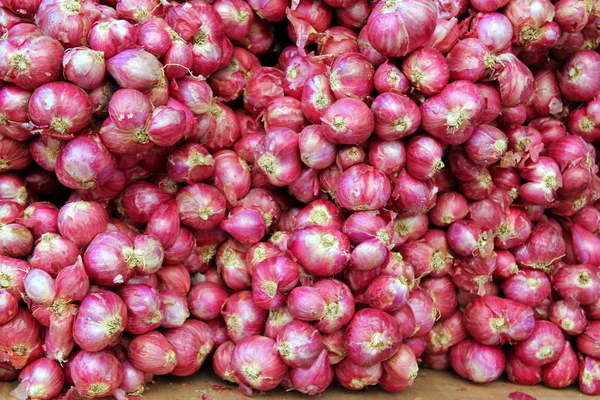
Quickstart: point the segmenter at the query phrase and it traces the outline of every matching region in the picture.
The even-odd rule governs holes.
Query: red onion
[[[178,204],[179,214],[182,223],[196,229],[211,229],[216,227],[224,217],[226,204],[225,198],[219,190],[211,186],[204,184],[193,184],[185,187],[179,192],[176,199]]]
[[[55,283],[51,276],[46,272],[42,270],[33,268],[27,275],[24,280],[25,291],[30,300],[39,304],[48,304],[54,300],[56,294]]]
[[[331,202],[327,200],[315,200],[302,209],[294,218],[294,225],[296,229],[301,229],[311,227],[321,226],[337,230],[342,229],[343,221],[343,216],[338,208]]]
[[[298,391],[305,394],[315,395],[323,392],[332,384],[334,372],[327,359],[328,354],[327,350],[324,349],[313,363],[309,366],[302,368],[292,368],[290,371],[290,380],[294,388]]]
[[[31,96],[31,92],[14,85],[8,85],[0,90],[0,108],[2,111],[0,114],[0,119],[2,122],[0,125],[0,133],[15,140],[29,139],[31,136],[31,132],[25,124],[29,121],[29,117],[27,113],[27,106]]]
[[[329,228],[321,227],[310,227],[293,232],[288,241],[289,250],[297,262],[309,273],[318,276],[332,276],[342,271],[349,259],[350,249],[350,244],[348,238],[340,232]]]
[[[474,82],[492,74],[497,60],[491,53],[487,46],[478,39],[474,38],[466,38],[457,43],[448,54],[448,61],[449,73],[453,80],[466,80]]]
[[[579,335],[584,331],[588,324],[588,322],[585,316],[583,309],[576,305],[564,300],[559,300],[552,304],[549,310],[549,317],[551,321],[562,329],[566,334],[573,335]]]
[[[337,365],[335,369],[336,377],[341,385],[350,390],[362,390],[368,386],[375,385],[378,383],[383,373],[382,363],[378,363],[368,367],[362,367],[354,364],[346,358]]]
[[[182,326],[183,324],[190,315],[185,297],[171,290],[163,290],[160,294],[162,303],[164,308],[164,318],[161,323],[161,327],[166,328],[176,328]]]
[[[408,172],[414,177],[420,180],[425,180],[429,179],[438,171],[445,166],[441,159],[443,155],[443,150],[441,145],[434,139],[425,135],[420,135],[412,138],[408,143],[406,149],[407,158],[406,165]]]
[[[468,140],[472,133],[476,124],[480,121],[484,108],[484,99],[482,94],[478,87],[467,81],[457,81],[448,85],[438,94],[426,100],[421,107],[422,121],[422,129],[433,136],[445,143],[452,144],[460,144]]]
[[[291,367],[296,368],[303,368],[307,367],[317,360],[323,349],[323,345],[320,334],[315,327],[306,322],[298,321],[292,321],[283,327],[277,336],[277,341],[276,348],[284,362]]]
[[[492,381],[498,378],[503,372],[505,365],[505,357],[504,353],[499,346],[489,346],[480,344],[472,339],[466,339],[451,348],[449,356],[450,364],[456,373],[465,378],[478,383],[483,383]]]
[[[239,380],[235,374],[232,363],[233,352],[236,345],[231,341],[227,341],[220,345],[216,350],[213,356],[212,367],[214,372],[222,379],[229,382],[235,383],[239,383]]]
[[[445,193],[442,193],[438,198],[436,204],[429,213],[430,221],[437,226],[447,226],[466,217],[469,211],[467,200],[460,193],[452,192]]]
[[[31,96],[28,106],[28,113],[32,123],[40,129],[41,133],[62,139],[72,138],[74,134],[79,132],[91,122],[92,114],[90,102],[86,93],[80,88],[72,84],[63,82],[55,82],[46,84],[36,89]],[[48,103],[52,104],[56,103],[60,105],[55,107],[47,108]]]
[[[322,115],[326,108],[330,106],[335,100],[333,93],[330,86],[328,77],[322,73],[311,77],[306,80],[302,86],[301,99],[301,107],[304,114],[309,121],[315,124],[320,123]]]
[[[382,311],[375,309],[364,309],[356,313],[346,331],[346,350],[348,360],[359,366],[368,367],[376,364],[389,358],[398,351],[400,345],[401,339],[396,321],[390,316]]]
[[[298,267],[293,261],[286,257],[280,256],[269,258],[258,264],[252,275],[253,298],[257,305],[268,310],[281,307],[285,303],[285,298],[284,294],[296,286],[299,276]]]
[[[555,262],[563,257],[565,253],[565,243],[560,232],[554,227],[547,223],[540,222],[534,229],[526,243],[519,246],[512,251],[519,266],[540,269],[545,269],[551,266]]]
[[[164,73],[162,69],[162,64],[158,61],[154,55],[141,49],[129,49],[121,52],[107,60],[106,64],[108,72],[117,82],[121,87],[128,89],[135,89],[143,92],[151,89],[159,84],[164,77]]]
[[[188,376],[193,374],[198,371],[214,347],[214,336],[209,326],[203,322],[194,320],[188,320],[179,328],[168,330],[164,336],[173,347],[176,357],[176,363],[175,368],[170,372],[175,376]]]
[[[502,158],[507,148],[507,139],[502,131],[490,125],[480,125],[474,130],[472,135],[466,143],[465,148],[466,153],[471,160],[477,164],[487,166],[494,164]]]
[[[475,222],[463,220],[452,223],[448,230],[448,242],[453,251],[462,256],[472,256],[489,257],[493,248],[493,244],[489,236],[489,232],[481,230],[481,229]]]
[[[294,319],[285,306],[279,308],[270,310],[268,318],[265,327],[264,337],[265,336],[275,340],[281,329]]]
[[[401,57],[406,55],[427,42],[434,32],[437,16],[436,3],[417,0],[412,0],[408,2],[398,2],[377,4],[369,17],[366,28],[369,40],[377,51],[389,57]]]
[[[127,323],[127,310],[125,305],[121,299],[112,292],[104,291],[88,294],[82,301],[73,329],[73,337],[78,346],[87,351],[99,351],[118,343]]]
[[[324,317],[327,304],[324,297],[319,290],[313,287],[297,287],[289,293],[286,303],[287,309],[294,318],[304,321],[317,321]]]
[[[559,359],[542,367],[542,378],[544,385],[553,388],[561,388],[569,386],[576,380],[579,372],[578,364],[576,355],[572,348],[570,343],[566,342],[565,348]]]
[[[126,329],[129,332],[138,335],[148,332],[160,326],[164,318],[164,306],[161,301],[159,292],[156,289],[145,284],[126,285],[120,289],[119,294],[127,307],[128,315]]]
[[[585,394],[592,395],[596,395],[600,394],[600,381],[599,377],[600,363],[597,359],[590,357],[584,357],[580,360],[579,371],[579,389]]]
[[[323,133],[328,140],[337,144],[357,144],[367,139],[371,134],[374,128],[374,121],[373,112],[360,100],[353,98],[341,98],[330,106],[323,112],[322,121]]]
[[[223,21],[224,32],[230,40],[240,40],[247,36],[254,19],[254,15],[249,5],[245,2],[237,0],[217,0],[213,6]]]
[[[271,339],[259,336],[252,336],[243,340],[237,344],[233,352],[232,363],[233,368],[238,379],[245,385],[257,390],[269,390],[279,386],[287,372],[287,368],[277,353],[275,342]]]
[[[524,270],[509,277],[502,282],[502,288],[504,293],[507,298],[532,307],[539,305],[544,299],[550,296],[551,292],[551,287],[550,282],[543,272],[534,270]]]
[[[430,96],[440,92],[447,84],[449,79],[449,71],[448,64],[440,51],[430,47],[424,47],[413,52],[403,60],[402,69],[404,74],[415,88],[425,95]]]
[[[572,240],[572,249],[578,262],[595,265],[600,258],[595,250],[596,246],[600,243],[596,235],[589,232],[577,225],[573,225],[571,228]]]
[[[410,81],[395,64],[389,62],[385,62],[376,69],[374,76],[374,85],[377,92],[380,93],[392,92],[401,95],[407,93],[410,87]]]
[[[300,101],[292,97],[279,97],[268,104],[261,114],[265,129],[267,133],[278,128],[288,128],[297,133],[301,131],[305,124],[305,119],[301,107]]]
[[[262,67],[254,70],[248,79],[246,84],[246,88],[244,92],[244,104],[246,109],[251,112],[260,112],[273,100],[284,95],[283,82],[284,78],[284,74],[281,70],[269,67]]]
[[[510,382],[525,385],[534,385],[540,383],[542,379],[542,367],[538,366],[533,366],[523,363],[515,354],[513,350],[507,354],[506,369],[507,378]]]
[[[390,359],[382,363],[384,372],[380,380],[380,384],[383,389],[389,392],[398,392],[403,390],[407,387],[412,385],[417,376],[418,370],[417,358],[409,346],[402,344],[399,348],[398,352]]]
[[[322,75],[325,71],[325,65],[317,59],[296,55],[289,60],[285,69],[286,75],[283,82],[285,94],[299,100],[304,97],[303,105],[307,105],[307,101],[316,108],[322,108],[322,104],[318,104],[315,99],[311,97],[315,95],[310,93],[316,88],[317,92],[322,90],[327,94],[332,95],[328,87],[327,80],[323,81],[318,78],[313,80],[314,76],[325,77]],[[327,96],[325,100],[329,100],[330,104],[333,100],[333,96]],[[305,91],[304,86],[310,84],[313,86]]]
[[[585,264],[579,265],[570,265],[560,268],[553,277],[554,286],[558,294],[566,300],[572,300],[582,305],[588,305],[596,302],[600,295],[600,276],[596,267]]]
[[[163,375],[172,372],[177,364],[177,357],[174,346],[161,334],[157,332],[149,332],[133,338],[128,347],[128,354],[131,362],[137,369],[157,375]]]
[[[9,29],[3,28],[5,39],[2,43],[2,49],[5,56],[0,64],[0,75],[4,81],[11,82],[27,90],[32,90],[39,86],[54,81],[59,77],[61,70],[61,62],[63,54],[63,48],[58,41],[48,36],[43,36],[41,31],[29,24],[18,24]]]
[[[528,307],[513,301],[492,296],[484,296],[477,299],[473,302],[465,309],[464,318],[465,327],[474,339],[483,344],[490,345],[496,345],[503,344],[507,342],[512,343],[521,341],[527,338],[533,330],[535,322],[532,310]]]
[[[47,358],[42,358],[30,364],[21,371],[19,375],[19,386],[11,392],[12,396],[19,399],[23,398],[50,399],[58,395],[62,390],[64,383],[64,377],[63,372],[58,363]]]
[[[399,139],[410,135],[416,131],[421,123],[421,114],[417,109],[417,105],[409,98],[393,92],[386,92],[376,97],[371,107],[375,120],[374,132],[382,139],[387,140]]]
[[[568,59],[561,70],[558,74],[558,82],[562,93],[568,100],[575,101],[590,101],[600,90],[599,83],[595,80],[590,78],[596,75],[595,68],[599,60],[596,52],[589,50],[581,50]]]
[[[4,324],[8,322],[17,314],[18,308],[18,304],[19,300],[14,296],[6,289],[0,289],[0,324]]]
[[[440,319],[444,319],[448,317],[455,311],[457,303],[457,299],[454,285],[450,277],[446,276],[437,278],[433,277],[428,277],[420,282],[420,288],[424,290],[432,299],[435,307],[438,310]]]
[[[192,288],[188,295],[188,301],[190,312],[197,318],[203,320],[208,320],[216,318],[220,315],[221,309],[225,301],[230,296],[226,289],[226,288],[221,285],[211,282],[202,282],[192,287]]]
[[[430,354],[440,354],[447,353],[453,345],[457,344],[468,337],[468,333],[463,324],[463,316],[461,312],[456,311],[448,317],[436,323],[428,334],[427,339],[426,351]]]
[[[336,57],[331,67],[330,81],[331,89],[338,99],[349,97],[364,99],[373,91],[373,82],[374,70],[373,66],[365,56],[356,52],[349,52]],[[327,115],[327,110],[324,114]]]
[[[514,348],[515,354],[520,360],[529,365],[535,366],[539,366],[551,363],[559,359],[565,347],[565,340],[564,336],[558,327],[551,322],[543,321],[536,321],[534,329],[531,335],[523,341],[516,344]]]
[[[425,46],[434,48],[434,49],[438,50],[444,54],[447,54],[457,42],[460,34],[457,19],[453,17],[449,19],[439,18],[436,24],[435,29],[432,35],[425,44]]]
[[[19,224],[7,224],[0,227],[0,246],[2,249],[2,254],[11,257],[19,258],[24,257],[30,252],[33,246],[33,237],[30,231],[25,227]]]
[[[265,55],[272,47],[274,43],[274,32],[271,24],[264,20],[255,18],[248,35],[240,41],[240,44],[257,56]]]
[[[80,136],[68,142],[60,151],[56,163],[56,174],[59,181],[65,186],[72,189],[92,189],[96,188],[103,182],[111,177],[114,172],[115,166],[114,158],[102,143],[100,138],[92,136]]]
[[[222,309],[222,313],[230,338],[237,343],[245,338],[262,333],[267,319],[267,312],[258,306],[253,300],[251,291],[239,291],[230,296],[223,305]]]
[[[576,342],[578,350],[585,355],[597,358],[600,353],[597,343],[600,336],[600,321],[590,321],[587,326],[584,332],[576,338]]]
[[[68,203],[61,208],[58,215],[58,228],[62,236],[71,241],[79,247],[84,248],[91,242],[94,237],[104,231],[107,225],[107,212],[99,203],[95,202],[78,201],[76,202]]]
[[[122,381],[122,371],[121,364],[117,358],[110,352],[105,351],[95,352],[80,351],[73,359],[69,361],[71,377],[78,393],[84,396],[96,398],[108,396],[116,390],[120,385]]]
[[[286,128],[277,128],[266,135],[257,146],[255,150],[255,163],[267,176],[270,183],[276,186],[284,186],[289,184],[297,179],[301,171],[300,167],[301,163],[298,151],[298,135],[291,130]]]
[[[341,176],[336,189],[337,201],[343,207],[349,210],[359,211],[360,210],[374,210],[383,207],[390,197],[391,191],[391,185],[388,178],[380,171],[368,165],[361,164],[352,167],[345,171]],[[378,191],[373,191],[374,187]]]
[[[251,245],[256,243],[261,240],[267,232],[266,224],[260,211],[254,207],[246,207],[242,206],[233,208],[227,217],[220,222],[220,227],[235,239],[242,243]]]

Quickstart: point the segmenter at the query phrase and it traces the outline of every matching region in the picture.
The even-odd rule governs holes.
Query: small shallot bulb
[[[226,207],[226,200],[224,195],[219,190],[212,186],[200,183],[186,186],[178,193],[176,199],[180,218],[182,223],[196,229],[206,230],[217,227],[225,215]]]
[[[175,367],[170,373],[175,376],[188,376],[193,374],[198,371],[212,350],[215,344],[215,338],[210,326],[206,323],[191,319],[188,320],[180,327],[166,331],[164,335],[167,341],[172,345],[176,355],[177,362]]]
[[[259,307],[253,300],[251,291],[239,291],[230,296],[223,305],[221,312],[226,325],[230,339],[237,343],[244,339],[254,335],[258,335],[263,333],[264,327],[268,316],[267,311]]]
[[[351,320],[354,314],[355,308],[354,300],[350,288],[342,282],[334,279],[322,279],[313,285],[321,294],[325,300],[325,312],[323,318],[316,323],[316,327],[323,333],[331,333],[339,330]]]
[[[120,385],[122,381],[122,371],[121,364],[112,352],[105,351],[95,352],[80,351],[73,359],[69,361],[71,374],[71,378],[78,393],[86,397],[99,398],[105,397],[111,395]]]
[[[578,265],[570,265],[560,268],[553,277],[553,281],[555,289],[560,296],[566,300],[572,300],[582,305],[588,305],[596,302],[600,297],[600,273],[597,268],[587,264],[582,264]]]
[[[255,152],[255,165],[259,167],[261,171],[265,173],[270,183],[276,186],[285,186],[295,181],[299,176],[301,172],[301,161],[298,149],[298,135],[290,129],[284,128],[277,128],[268,133],[259,143],[256,147]]]
[[[550,307],[549,314],[550,321],[559,326],[564,333],[575,336],[583,333],[588,324],[585,314],[582,308],[570,303],[570,302],[563,300],[555,301]]]
[[[355,98],[341,98],[334,103],[325,110],[321,119],[323,123],[323,133],[328,140],[337,144],[357,144],[366,140],[372,133],[375,125],[373,113],[365,103]]]
[[[254,389],[264,391],[273,389],[281,384],[287,373],[287,367],[278,354],[276,344],[274,340],[260,336],[251,336],[241,341],[235,346],[232,357],[232,365],[236,375],[240,382]]]
[[[315,361],[323,349],[323,345],[319,331],[312,325],[306,322],[294,320],[283,327],[277,336],[277,350],[285,363],[291,367],[296,368],[303,368],[308,366]]]
[[[315,226],[295,231],[288,239],[288,247],[295,260],[309,273],[316,276],[328,277],[340,273],[345,267],[350,257],[350,241],[342,232],[329,228]]]
[[[432,178],[435,173],[444,167],[442,159],[443,153],[443,149],[438,141],[428,136],[420,135],[412,138],[408,143],[406,149],[406,167],[409,173],[414,177],[420,180],[426,180]]]
[[[335,371],[338,382],[345,388],[349,390],[361,390],[369,386],[376,385],[379,381],[383,373],[382,363],[378,363],[368,367],[362,367],[352,363],[349,359],[345,358],[335,367]]]
[[[389,358],[398,351],[401,342],[401,338],[397,323],[391,316],[382,311],[375,309],[363,309],[355,314],[346,331],[346,350],[348,360],[359,366],[368,367],[376,364]]]
[[[17,399],[25,399],[29,398],[36,399],[52,399],[60,393],[64,384],[64,375],[62,370],[57,362],[46,358],[40,358],[27,366],[19,373],[19,386],[10,394]]]
[[[371,106],[371,110],[374,117],[374,131],[376,135],[385,140],[390,140],[399,139],[410,135],[418,129],[421,123],[421,114],[416,103],[406,96],[401,95],[394,92],[386,92],[376,97]]]
[[[353,166],[342,173],[336,188],[337,201],[343,208],[354,211],[376,210],[385,206],[391,194],[391,183],[385,174],[378,170],[370,166],[363,164]]]
[[[465,378],[477,383],[481,383],[490,382],[499,378],[504,370],[506,358],[503,351],[500,346],[489,346],[480,344],[474,340],[469,338],[452,347],[449,354],[449,358],[450,364],[456,373]]]
[[[131,363],[137,368],[145,372],[151,373],[155,375],[163,375],[172,372],[177,364],[177,357],[174,346],[160,333],[153,331],[135,337],[130,343],[128,347],[128,353]]]
[[[316,321],[321,319],[325,315],[326,307],[325,299],[319,290],[313,287],[297,287],[290,292],[287,299],[287,308],[294,318],[304,321]]]
[[[322,393],[330,386],[333,381],[334,375],[333,369],[328,361],[328,351],[324,348],[315,361],[309,366],[301,368],[292,368],[289,373],[291,383],[295,390],[308,395],[314,395]]]
[[[516,344],[514,348],[516,356],[522,361],[529,365],[536,365],[540,366],[548,364],[559,359],[565,347],[565,338],[559,327],[551,322],[545,321],[536,321],[534,329],[530,336],[523,341]]]
[[[542,380],[545,385],[552,388],[561,388],[569,386],[577,380],[579,372],[577,357],[568,341],[559,359],[542,367]]]
[[[384,371],[379,383],[383,389],[389,392],[399,392],[412,385],[417,376],[419,370],[416,356],[412,349],[407,344],[401,344],[396,354],[391,358],[382,363]]]
[[[120,297],[111,292],[105,291],[101,291],[96,293],[91,293],[86,296],[81,303],[74,325],[73,332],[73,336],[78,346],[87,351],[100,351],[107,347],[115,345],[119,340],[124,329],[127,323],[127,309]]]
[[[402,64],[402,69],[404,74],[415,88],[425,95],[430,96],[440,92],[447,84],[450,76],[448,63],[441,52],[431,47],[423,47],[413,52],[405,58]]]

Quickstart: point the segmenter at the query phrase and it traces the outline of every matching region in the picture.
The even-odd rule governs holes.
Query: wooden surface
[[[559,390],[550,389],[540,385],[534,386],[520,386],[501,381],[482,385],[476,385],[462,379],[450,372],[440,372],[428,370],[421,370],[418,377],[413,386],[400,393],[394,394],[384,392],[375,388],[366,391],[356,392],[347,391],[340,387],[332,387],[323,395],[313,398],[321,400],[372,399],[440,400],[475,400],[496,399],[508,400],[511,393],[520,392],[533,396],[537,400],[546,400],[593,399],[580,393],[575,387]],[[154,384],[150,384],[144,395],[144,400],[241,400],[249,398],[236,390],[235,386],[225,384],[208,371],[203,371],[192,377],[185,378],[159,377]],[[276,390],[276,391],[260,394],[256,392],[254,399],[305,400],[311,398],[298,393]],[[10,392],[17,384],[0,383],[0,400],[11,400]],[[521,400],[517,396],[514,400]]]

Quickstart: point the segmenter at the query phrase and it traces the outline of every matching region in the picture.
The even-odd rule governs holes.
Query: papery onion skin
[[[474,382],[481,383],[489,382],[496,379],[502,374],[505,364],[505,357],[504,353],[499,346],[487,346],[479,344],[472,339],[467,339],[451,348],[449,358],[451,367],[461,376]]]
[[[215,344],[214,334],[208,325],[204,322],[193,320],[187,320],[182,326],[177,328],[166,331],[164,335],[166,339],[173,347],[177,360],[176,366],[170,373],[175,376],[188,376],[198,371],[201,367],[206,359],[213,349]]]
[[[275,346],[275,342],[271,339],[259,336],[251,336],[238,343],[233,351],[232,364],[236,375],[241,382],[257,390],[270,390],[278,386],[284,378],[287,372],[287,368],[277,353]]]
[[[524,362],[530,365],[537,365],[542,366],[555,361],[560,358],[565,346],[565,340],[564,336],[558,327],[552,323],[547,321],[536,321],[534,329],[531,335],[526,339],[515,346],[515,354]]]
[[[74,331],[73,335],[76,343],[83,349],[87,351],[100,351],[107,347],[112,346],[118,342],[127,323],[127,310],[125,305],[119,297],[112,292],[103,291],[89,294],[83,299],[80,309],[74,324]]]
[[[163,335],[155,331],[136,336],[128,346],[128,354],[131,362],[137,369],[157,375],[162,375],[167,374],[173,371],[177,364],[177,357],[175,349]]]
[[[95,398],[104,397],[109,395],[119,387],[122,381],[122,371],[120,362],[112,353],[107,351],[95,352],[80,351],[69,363],[71,364],[71,373],[75,388],[82,395]]]
[[[548,364],[542,367],[542,380],[545,385],[552,388],[561,388],[569,386],[576,381],[579,372],[576,354],[573,350],[570,343],[567,342],[560,358],[556,361]]]

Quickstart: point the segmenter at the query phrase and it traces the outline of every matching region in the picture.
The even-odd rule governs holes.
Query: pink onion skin
[[[420,287],[431,296],[435,307],[439,310],[440,318],[444,319],[450,316],[456,308],[457,304],[457,298],[455,286],[449,276],[436,277],[430,276],[420,282]]]
[[[414,177],[420,180],[426,180],[431,178],[439,170],[445,166],[441,158],[443,155],[443,148],[436,140],[430,137],[418,135],[413,137],[407,144],[406,151],[407,156],[406,161],[406,166],[409,173]]]
[[[472,83],[467,81],[457,81],[448,85],[438,94],[426,100],[421,107],[422,122],[421,126],[423,130],[445,143],[450,144],[460,144],[468,140],[472,133],[475,126],[481,119],[484,109],[484,98],[478,87]]]
[[[335,102],[335,97],[331,89],[328,77],[324,74],[319,74],[308,78],[303,86],[300,99],[301,101],[301,107],[305,116],[311,123],[316,124],[320,123],[322,115],[326,108]]]
[[[255,163],[267,176],[270,183],[276,186],[285,186],[293,182],[299,177],[301,170],[301,162],[298,149],[298,137],[296,133],[289,129],[285,128],[277,128],[267,134],[256,147],[255,152]]]
[[[340,99],[335,102],[324,111],[321,120],[322,121],[323,133],[328,140],[337,144],[357,144],[362,142],[368,138],[373,131],[375,125],[373,114],[369,108],[361,101],[357,99],[345,97]]]
[[[295,287],[299,278],[299,267],[290,259],[283,256],[277,256],[266,259],[258,264],[252,274],[252,285],[254,301],[261,307],[269,310],[280,307],[284,304],[285,298],[285,294]]]
[[[594,250],[599,243],[600,245],[600,240],[598,240],[597,236],[589,232],[577,225],[573,225],[571,228],[572,240],[572,247],[577,261],[582,263],[596,265],[596,262],[600,261],[600,257]]]
[[[402,95],[406,94],[410,88],[410,81],[395,64],[389,62],[385,62],[376,69],[374,76],[374,86],[376,91],[381,94],[388,92],[390,92]]]
[[[503,299],[493,296],[484,296],[477,299],[467,306],[464,313],[464,323],[467,330],[474,339],[483,344],[488,345],[498,345],[506,343],[513,343],[523,341],[532,333],[535,323],[533,312],[530,308],[521,304],[507,299]]]
[[[278,386],[283,380],[287,373],[287,367],[278,355],[275,342],[271,339],[260,336],[251,336],[238,343],[234,349],[232,359],[232,365],[235,373],[240,382],[257,390],[270,390]],[[249,372],[255,370],[261,372],[258,374],[249,374]]]
[[[482,345],[471,339],[467,339],[457,345],[453,346],[450,351],[449,358],[450,364],[456,373],[465,378],[477,383],[483,383],[492,381],[498,378],[502,373],[504,369],[506,360],[504,353],[499,346],[490,346]]]
[[[332,91],[337,99],[349,97],[364,99],[373,91],[373,82],[374,70],[373,66],[365,56],[355,52],[349,52],[336,57],[331,67],[330,83]]]
[[[75,321],[73,331],[73,337],[78,346],[87,351],[99,351],[114,345],[119,341],[127,323],[127,309],[124,303],[118,296],[111,292],[105,291],[88,294],[82,301],[79,312]]]
[[[165,332],[164,336],[173,347],[177,360],[175,368],[170,373],[175,376],[188,376],[193,374],[199,370],[214,347],[215,341],[213,333],[209,326],[204,322],[193,320],[188,320],[179,328],[169,330]]]
[[[295,232],[288,238],[288,248],[295,260],[309,273],[313,275],[326,277],[335,275],[343,270],[349,260],[350,254],[350,243],[347,237],[340,232],[328,228],[320,227],[310,227]]]
[[[91,122],[92,114],[90,102],[86,93],[80,88],[70,83],[62,82],[53,82],[42,86],[36,89],[31,96],[28,106],[28,113],[33,124],[41,129],[42,133],[62,139],[72,138],[74,134],[79,132],[83,129]],[[49,109],[44,105],[50,102],[54,102],[63,106]]]
[[[402,66],[404,74],[415,88],[427,96],[430,96],[438,93],[447,85],[449,78],[449,72],[448,63],[441,52],[431,47],[424,47],[413,52],[404,59]]]
[[[564,333],[570,335],[579,335],[584,332],[588,324],[584,311],[582,308],[568,301],[560,300],[555,302],[550,306],[549,313],[549,317],[550,321],[559,326]]]
[[[354,211],[365,210],[374,210],[383,207],[387,202],[391,194],[391,185],[389,179],[381,172],[370,166],[364,164],[360,164],[347,169],[341,176],[336,189],[336,197],[339,204],[345,209]]]
[[[25,293],[32,302],[39,304],[49,304],[54,298],[56,294],[55,283],[51,276],[43,270],[38,269],[31,269],[24,280]]]
[[[393,92],[386,92],[376,97],[371,106],[371,110],[373,114],[375,123],[374,128],[375,134],[384,140],[390,140],[399,139],[410,135],[418,129],[421,123],[421,115],[414,101],[407,97]]]
[[[40,399],[51,399],[58,395],[61,391],[64,384],[64,374],[58,363],[47,358],[41,358],[30,364],[21,371],[19,375],[19,386],[10,394],[16,398],[23,396],[26,398],[30,397]]]
[[[127,320],[126,331],[135,335],[141,335],[159,327],[164,319],[164,306],[160,300],[160,294],[156,289],[145,284],[135,284],[122,287],[118,292],[127,307],[128,316]]]
[[[289,312],[285,306],[275,309],[269,310],[269,313],[267,321],[265,325],[265,329],[264,336],[268,337],[276,341],[277,336],[281,331],[285,325],[294,320],[294,318]]]
[[[40,326],[31,314],[23,308],[19,308],[16,315],[9,321],[0,327],[0,349],[7,357],[12,366],[18,369],[21,369],[34,360],[40,358],[43,354],[41,337],[40,336],[41,331]]]
[[[35,268],[40,268],[54,276],[63,268],[75,263],[80,253],[76,246],[69,241],[56,234],[50,233],[44,233],[38,241],[33,251],[33,255],[30,260],[30,264]]]
[[[239,291],[230,296],[225,302],[221,312],[226,324],[229,335],[232,340],[237,343],[244,339],[254,335],[263,334],[264,326],[268,316],[267,312],[254,303],[251,291]]]
[[[447,192],[441,194],[438,198],[435,206],[429,211],[429,218],[434,225],[442,227],[447,226],[466,217],[469,211],[467,199],[462,194],[455,192]]]
[[[396,354],[388,360],[384,361],[382,364],[384,371],[379,383],[383,389],[389,392],[399,392],[412,385],[418,373],[418,366],[416,356],[410,347],[405,344],[401,344]]]
[[[28,103],[31,96],[31,92],[23,89],[14,85],[8,85],[0,90],[0,109],[2,109],[3,124],[0,127],[0,134],[8,137],[14,140],[19,140],[28,139],[32,136],[30,131],[26,126],[20,125],[29,121],[28,110]]]
[[[346,358],[336,365],[335,370],[336,377],[339,383],[345,388],[349,390],[361,390],[369,386],[376,385],[379,381],[383,373],[382,363],[378,363],[372,366],[366,367],[361,367],[354,364]]]
[[[308,395],[315,395],[323,392],[330,386],[333,381],[334,376],[334,372],[328,361],[328,354],[327,350],[323,349],[318,357],[311,365],[301,368],[292,368],[290,371],[290,380],[295,390]]]
[[[403,57],[425,43],[433,34],[436,24],[437,16],[436,5],[431,2],[414,0],[408,3],[377,4],[369,17],[366,27],[369,40],[377,51],[389,57]]]
[[[70,365],[71,377],[77,392],[82,395],[95,398],[108,396],[119,387],[122,381],[122,372],[121,363],[112,353],[107,351],[95,352],[80,351],[69,363]]]
[[[209,185],[200,183],[186,186],[179,192],[176,198],[178,206],[180,219],[182,223],[196,229],[206,230],[216,228],[225,215],[226,201],[225,196],[217,189]]]
[[[10,321],[17,313],[19,300],[14,296],[6,289],[0,289],[0,304],[3,304],[0,308],[0,324],[4,324]]]
[[[542,379],[542,367],[538,366],[531,366],[524,363],[511,351],[507,354],[506,369],[507,378],[510,382],[522,385],[534,385],[540,383]]]
[[[581,335],[577,336],[576,341],[577,347],[579,351],[585,355],[590,356],[595,358],[599,358],[600,352],[597,345],[598,340],[600,337],[600,321],[594,320],[596,321],[590,321],[585,331]]]
[[[558,327],[552,323],[547,321],[536,321],[535,327],[531,335],[523,341],[515,345],[515,353],[517,357],[529,365],[537,365],[542,366],[555,361],[559,358],[565,346],[565,340],[564,336]]]
[[[560,268],[553,277],[554,286],[558,294],[566,300],[571,300],[582,305],[587,305],[595,303],[600,297],[600,274],[596,267],[586,264],[570,265]]]
[[[511,276],[504,280],[501,285],[504,293],[507,298],[528,306],[533,307],[537,306],[545,299],[551,295],[551,283],[545,274],[541,271],[526,269],[517,274]]]
[[[428,334],[426,344],[426,351],[430,354],[440,354],[447,353],[453,345],[457,344],[468,337],[469,335],[462,322],[463,316],[461,312],[456,311],[443,320],[436,322],[431,330]]]
[[[584,394],[591,395],[596,395],[600,394],[600,361],[592,357],[584,357],[580,360],[579,371],[579,388]]]
[[[291,291],[287,298],[286,305],[288,310],[293,317],[302,321],[316,321],[321,319],[325,314],[326,301],[320,291],[313,287],[302,286],[296,288]]]
[[[561,388],[569,386],[577,380],[579,371],[577,357],[569,342],[567,342],[563,351],[559,359],[542,367],[542,380],[545,385],[552,388]]]
[[[600,90],[600,84],[595,80],[589,78],[596,75],[595,69],[600,58],[596,52],[588,50],[581,50],[568,59],[558,75],[558,82],[562,93],[568,100],[575,101],[590,101]]]
[[[399,348],[401,341],[400,333],[396,321],[390,316],[382,311],[374,309],[364,309],[356,313],[348,327],[345,334],[346,349],[348,360],[359,366],[367,367],[374,365],[391,357]],[[375,341],[380,345],[369,350],[365,346],[366,343],[371,343],[371,341]]]
[[[126,260],[125,249],[127,253],[133,252],[133,246],[131,240],[124,234],[117,231],[102,233],[96,236],[84,254],[84,262],[88,276],[92,282],[106,286],[118,286],[131,277],[134,272],[132,268]]]
[[[160,292],[162,305],[164,309],[164,318],[161,323],[161,327],[166,328],[177,328],[183,325],[184,322],[189,318],[190,314],[187,304],[187,301],[185,297],[172,290],[164,290]]]
[[[283,361],[292,368],[306,368],[316,361],[323,349],[323,345],[319,331],[313,326],[306,322],[294,320],[283,327],[277,335],[276,347]]]
[[[401,171],[406,162],[406,151],[403,142],[398,140],[385,141],[375,137],[371,142],[368,153],[369,163],[373,166],[387,175],[393,175]]]
[[[204,320],[208,320],[216,318],[220,315],[222,305],[229,296],[229,294],[224,286],[211,282],[203,282],[194,286],[189,293],[188,298],[190,312],[197,318]]]
[[[151,373],[155,375],[163,375],[172,372],[177,363],[177,356],[174,348],[164,336],[158,332],[154,331],[137,336],[131,341],[128,347],[128,353],[131,363],[137,368],[145,372]]]
[[[236,344],[231,341],[227,341],[220,345],[216,350],[213,357],[212,366],[214,372],[222,379],[229,382],[235,383],[239,383],[239,379],[237,377],[233,368],[232,362],[233,352]]]

